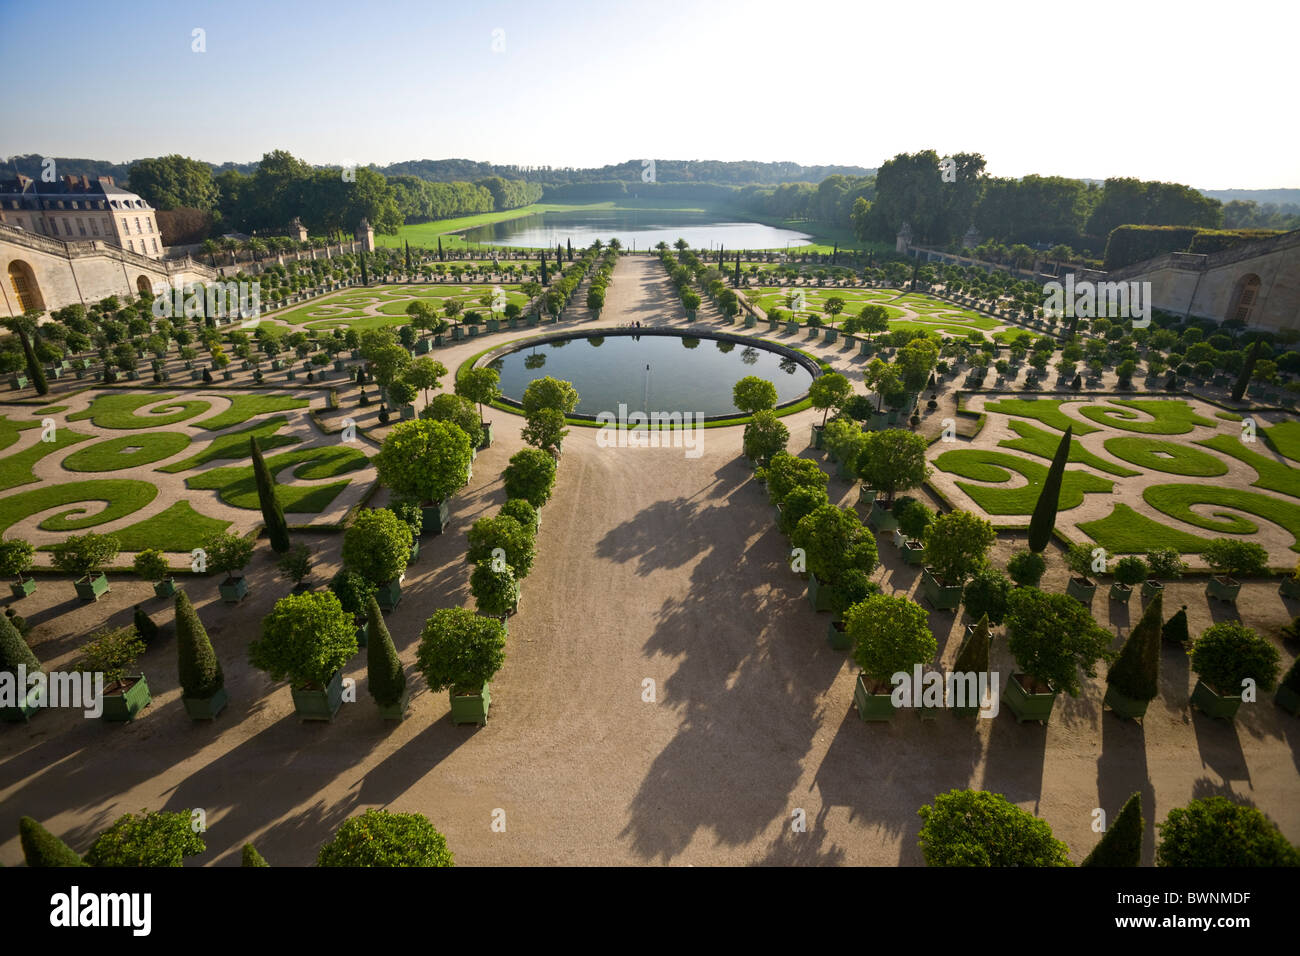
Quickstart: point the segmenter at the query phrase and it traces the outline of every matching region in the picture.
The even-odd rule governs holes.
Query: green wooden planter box
[[[22,701],[14,706],[0,708],[0,721],[12,723],[27,723],[30,719],[40,708],[35,702],[37,695],[37,689],[32,689],[23,697]]]
[[[127,675],[127,679],[134,681],[124,692],[111,694],[107,693],[103,694],[101,719],[108,722],[125,722],[133,720],[138,713],[151,703],[152,698],[144,674]]]
[[[846,650],[851,647],[852,641],[847,634],[843,620],[833,620],[828,623],[826,634],[827,641],[831,648],[837,650]]]
[[[1140,720],[1144,717],[1150,702],[1131,698],[1108,686],[1103,702],[1103,706],[1108,706],[1119,716],[1126,719]]]
[[[436,334],[433,339],[435,346],[440,347],[444,346],[444,335],[440,334]]]
[[[25,376],[18,375],[10,377],[11,389],[18,390],[24,388],[29,384],[28,380]]]
[[[345,371],[345,364],[344,360],[340,359],[334,359],[333,366],[336,371],[341,372]]]
[[[1275,697],[1275,703],[1276,705],[1294,716],[1300,716],[1300,694],[1283,685],[1278,688]]]
[[[751,314],[747,314],[744,321],[745,328],[752,328],[756,327],[757,319],[755,315]]]
[[[1131,586],[1118,583],[1113,583],[1109,589],[1109,601],[1118,601],[1127,605],[1131,597],[1132,590]]]
[[[1235,605],[1242,584],[1232,579],[1221,579],[1216,576],[1211,576],[1207,582],[1205,594],[1208,598],[1212,598]]]
[[[109,587],[105,572],[101,572],[93,577],[84,577],[74,582],[74,586],[78,597],[84,601],[97,601],[100,596],[109,592]]]
[[[1019,724],[1029,720],[1034,720],[1044,723],[1049,719],[1057,693],[1029,693],[1022,685],[1020,679],[1023,675],[1013,674],[1007,683],[1001,701],[1008,706]]]
[[[873,345],[868,341],[864,340],[859,343],[859,354],[862,356],[870,356],[873,352]]]
[[[231,604],[238,604],[247,594],[249,590],[246,577],[242,576],[228,576],[219,586],[219,592],[224,603]]]
[[[227,369],[222,371],[222,376],[223,380],[228,381],[233,380],[233,372]]]
[[[1164,589],[1163,583],[1150,579],[1142,583],[1141,594],[1142,598],[1147,599],[1153,598],[1157,594],[1163,593]]]
[[[460,341],[464,338],[463,330],[461,326],[454,326],[451,330],[453,342]]]
[[[813,449],[823,449],[824,426],[819,424],[814,424],[811,429],[812,445]]]
[[[439,502],[422,506],[422,533],[440,534],[448,528],[450,518],[449,503],[445,500]]]
[[[470,338],[479,336],[479,329],[477,325],[470,325],[468,328],[468,334]]]
[[[368,644],[369,620],[363,620],[356,624],[357,630],[357,640],[358,648],[362,649],[366,648]]]
[[[787,332],[791,334],[797,334],[800,326],[798,322],[788,321],[785,326]]]
[[[451,708],[451,719],[454,724],[472,723],[482,725],[486,725],[490,703],[490,693],[489,684],[485,681],[479,694],[457,694],[455,688],[448,692]]]
[[[10,588],[13,599],[18,600],[31,595],[37,588],[37,583],[35,579],[28,579],[10,583]]]
[[[820,612],[832,610],[832,602],[834,598],[834,587],[824,582],[819,582],[814,572],[809,572],[807,592],[810,604],[815,611]]]
[[[477,449],[480,450],[485,449],[491,446],[493,441],[493,423],[484,421],[482,424],[481,433],[481,439]]]
[[[1089,580],[1071,576],[1068,583],[1066,593],[1090,608],[1097,586]]]
[[[415,411],[413,405],[405,405],[400,408],[399,412],[400,420],[405,421],[413,420],[415,417]]]
[[[538,327],[540,320],[540,316],[536,314],[533,314],[529,316],[528,315],[527,324],[530,327]]]
[[[413,536],[412,546],[408,558],[408,566],[416,561],[420,552],[420,548],[418,536]]]
[[[195,369],[190,371],[190,377],[192,381],[200,381],[202,376],[201,371]]]
[[[855,463],[850,463],[840,459],[836,464],[837,477],[847,481],[853,481],[857,477],[854,471]]]
[[[1282,580],[1280,584],[1279,590],[1282,596],[1295,599],[1300,599],[1300,581],[1290,575],[1286,575]]]
[[[774,319],[768,319],[768,331],[774,332],[778,330],[779,325],[779,321]]]
[[[869,526],[876,531],[885,532],[891,532],[898,529],[898,522],[892,511],[879,500],[875,500],[872,504],[872,508],[868,520]]]
[[[291,369],[286,372],[286,381],[296,381],[296,372]]]
[[[390,612],[396,609],[401,600],[401,588],[399,579],[394,579],[380,586],[376,593],[376,598],[381,610]]]
[[[183,705],[189,717],[193,720],[214,720],[227,705],[229,698],[225,689],[221,688],[210,697],[202,698],[182,697]]]
[[[868,487],[863,483],[859,488],[859,493],[857,503],[870,507],[874,505],[877,493],[874,489]]]
[[[828,344],[835,343],[838,339],[838,330],[831,328],[827,328],[823,334],[824,342]]]
[[[859,674],[855,685],[854,702],[860,718],[865,722],[878,722],[891,720],[895,712],[891,695],[871,693],[867,687],[863,676]]]
[[[942,585],[935,576],[931,568],[925,567],[922,574],[920,589],[923,597],[935,608],[939,610],[955,610],[960,606],[963,589],[960,585]]]
[[[500,322],[496,319],[488,319],[485,324],[487,333],[495,333],[499,331],[500,327]]]
[[[153,584],[155,596],[160,599],[164,599],[174,596],[176,592],[175,578],[169,577],[156,582]]]
[[[342,669],[335,672],[323,689],[307,689],[291,687],[291,691],[296,713],[300,720],[332,720],[340,708],[342,701]]]
[[[1190,704],[1195,707],[1211,718],[1233,720],[1242,703],[1240,694],[1233,696],[1226,696],[1219,693],[1208,685],[1199,677],[1191,696]]]
[[[922,543],[909,540],[900,550],[901,555],[906,563],[911,566],[922,566],[925,560],[926,552],[924,545]]]
[[[400,699],[396,704],[388,706],[376,703],[381,719],[388,720],[402,721],[405,717],[409,705],[410,689],[408,687],[403,689]]]

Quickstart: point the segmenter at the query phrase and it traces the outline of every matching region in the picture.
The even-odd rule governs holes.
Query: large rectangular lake
[[[807,244],[813,240],[805,233],[745,221],[720,219],[717,214],[670,210],[624,210],[595,209],[574,211],[541,213],[465,230],[462,234],[468,243],[533,248],[553,248],[571,241],[574,248],[585,248],[598,238],[605,243],[616,237],[626,249],[650,250],[661,241],[671,245],[679,238],[686,240],[693,249],[723,248],[740,250],[776,249]]]

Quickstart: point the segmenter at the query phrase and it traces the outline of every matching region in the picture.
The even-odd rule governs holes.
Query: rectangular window
[[[158,243],[156,238],[151,240],[152,246],[152,250],[155,254],[159,253]]]
[[[98,224],[98,220],[92,218],[90,221],[91,230],[93,235],[97,237],[100,235]]]
[[[19,217],[16,221],[18,228],[24,228],[24,223],[23,218]]]
[[[134,252],[133,240],[128,239],[128,250]]]
[[[146,226],[147,224],[149,234],[154,234],[154,226],[152,218],[146,218]]]
[[[121,222],[122,224],[122,230],[123,234],[129,234],[129,226],[128,222],[126,218],[122,218]]]
[[[63,221],[64,223],[65,235],[71,236],[73,232],[70,220],[65,217]]]
[[[142,234],[142,231],[140,219],[137,216],[135,219],[135,230],[137,235]]]
[[[104,236],[112,236],[112,224],[111,219],[105,217]]]
[[[84,219],[78,219],[77,223],[80,235],[85,237],[87,234]]]

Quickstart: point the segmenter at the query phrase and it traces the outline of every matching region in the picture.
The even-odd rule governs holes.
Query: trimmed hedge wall
[[[1173,252],[1188,252],[1196,254],[1208,254],[1224,250],[1242,242],[1263,239],[1280,233],[1276,230],[1252,229],[1230,230],[1213,230],[1196,227],[1170,226],[1124,225],[1116,228],[1109,234],[1104,259],[1104,270],[1115,270],[1154,257]]]

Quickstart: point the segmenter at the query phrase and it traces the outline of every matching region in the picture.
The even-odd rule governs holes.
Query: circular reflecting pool
[[[678,332],[641,331],[637,333],[622,330],[601,335],[573,334],[519,345],[514,351],[492,357],[487,364],[499,371],[503,396],[517,402],[531,380],[548,376],[572,382],[581,397],[575,414],[593,417],[604,411],[619,415],[621,403],[627,412],[700,414],[710,419],[740,415],[732,403],[733,386],[742,378],[753,374],[775,385],[779,406],[798,400],[806,393],[813,377],[814,362],[796,353],[722,335],[688,336]]]

